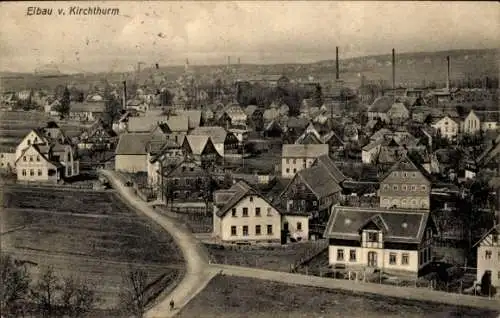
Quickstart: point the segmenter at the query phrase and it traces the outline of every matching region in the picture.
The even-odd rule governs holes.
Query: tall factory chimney
[[[227,64],[230,65],[231,64],[230,60],[230,56],[228,56],[227,59]]]
[[[239,56],[238,59],[238,65],[240,65],[241,61]]]
[[[339,80],[340,76],[339,78],[339,48],[337,45],[336,50],[336,80]]]
[[[396,87],[395,81],[396,65],[395,66],[396,60],[395,54],[395,50],[393,47],[392,52],[392,88],[395,89]]]
[[[126,109],[127,103],[127,89],[126,82],[125,80],[121,83],[123,83],[123,95],[122,99],[123,105],[123,109]]]
[[[447,67],[446,84],[446,88],[449,92],[450,86],[450,56],[447,56],[446,59],[447,63]]]

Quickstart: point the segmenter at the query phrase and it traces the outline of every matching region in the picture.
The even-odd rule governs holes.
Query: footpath
[[[152,318],[161,318],[174,317],[178,312],[181,309],[204,288],[218,272],[207,264],[209,257],[206,251],[187,229],[176,221],[161,215],[145,202],[140,199],[134,192],[133,188],[125,186],[124,182],[116,172],[107,170],[98,171],[109,180],[113,187],[121,196],[128,203],[164,228],[172,237],[182,252],[186,265],[186,272],[184,277],[172,292],[168,295],[164,295],[160,301],[146,312],[145,317]],[[175,305],[174,310],[170,310],[170,301],[174,299]]]

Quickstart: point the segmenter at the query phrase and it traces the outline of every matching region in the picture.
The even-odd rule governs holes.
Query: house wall
[[[483,131],[492,130],[496,130],[498,127],[498,123],[493,121],[494,122],[488,122],[490,121],[481,123],[481,128]]]
[[[361,156],[362,154],[362,162],[365,163],[372,163],[375,154],[380,150],[380,146],[376,147],[375,147],[367,151],[363,150],[362,151]]]
[[[142,155],[115,155],[115,171],[121,171],[134,173],[139,172],[147,172],[147,154]]]
[[[293,178],[293,177],[297,172],[310,167],[316,158],[289,158],[286,157],[282,158],[282,177],[285,178]]]
[[[217,152],[222,156],[224,156],[224,143],[214,143],[214,146]]]
[[[463,123],[463,127],[462,131],[467,134],[474,134],[479,132],[481,128],[481,124],[479,118],[471,111],[467,117],[465,119]]]
[[[497,240],[495,244],[494,234],[487,235],[479,245],[477,251],[477,281],[480,282],[486,270],[490,270],[492,275],[491,278],[493,286],[500,287],[500,238],[497,237]],[[492,252],[491,253],[489,257],[487,256],[487,252]]]
[[[439,130],[441,136],[449,139],[453,139],[458,135],[459,129],[459,124],[447,117],[445,117],[433,125],[431,126],[438,130]]]
[[[66,146],[64,152],[58,152],[54,153],[54,155],[59,156],[59,161],[64,167],[64,176],[66,177],[70,177],[75,176],[79,174],[79,161],[75,161],[74,158],[73,150],[70,146]]]
[[[14,152],[10,153],[6,152],[4,153],[0,153],[0,169],[9,169],[15,170],[16,153]]]
[[[147,165],[147,169],[148,185],[154,188],[158,187],[159,185],[159,180],[160,180],[158,172],[160,169],[160,162],[158,159],[156,162],[152,163],[150,162],[151,158],[151,156],[148,152],[146,161]]]
[[[32,148],[27,150],[23,156],[18,160],[16,167],[17,176],[17,180],[22,181],[55,181],[59,180],[59,173],[55,173],[50,177],[48,172],[50,168],[56,170],[54,166],[50,163],[46,161],[43,157],[39,155],[37,151]]]
[[[221,240],[229,242],[246,241],[266,241],[271,240],[275,241],[281,239],[281,216],[279,212],[263,199],[255,195],[246,197],[233,207],[236,209],[236,217],[232,217],[232,210],[228,211],[226,215],[220,220],[220,229],[219,233]],[[256,224],[261,226],[261,235],[256,235],[255,228]],[[231,234],[231,227],[236,225],[237,235],[233,236]],[[270,235],[267,234],[267,225],[272,225],[273,233]],[[243,236],[243,226],[248,226],[248,236]],[[243,217],[243,209],[244,207],[248,208],[248,217]],[[261,216],[256,216],[255,210],[259,206],[261,210]],[[251,200],[253,197],[253,203]]]
[[[430,197],[426,196],[408,195],[403,197],[399,196],[390,196],[384,195],[380,197],[380,207],[385,208],[390,208],[394,206],[401,208],[424,209],[429,209],[430,205]]]
[[[290,236],[295,239],[300,238],[301,242],[302,241],[308,240],[309,236],[309,220],[308,216],[288,215],[283,215],[282,219],[282,223],[281,225],[284,229],[284,224],[288,222],[288,227]],[[298,230],[298,225],[299,221],[301,224],[301,230]]]
[[[431,184],[420,172],[412,171],[394,171],[382,181],[379,191],[380,203],[380,207],[386,208],[390,208],[394,206],[402,208],[407,208],[430,209],[430,200]]]

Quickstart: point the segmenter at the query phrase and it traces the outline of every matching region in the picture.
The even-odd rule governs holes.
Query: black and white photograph
[[[1,1],[0,5],[0,318],[385,318],[500,317],[500,2],[488,1],[199,1]]]

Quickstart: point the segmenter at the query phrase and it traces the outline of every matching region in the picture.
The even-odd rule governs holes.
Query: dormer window
[[[367,235],[368,242],[378,242],[378,233],[376,232],[368,232],[368,237]]]
[[[29,145],[31,145],[31,140],[29,138],[27,141],[28,146]]]

